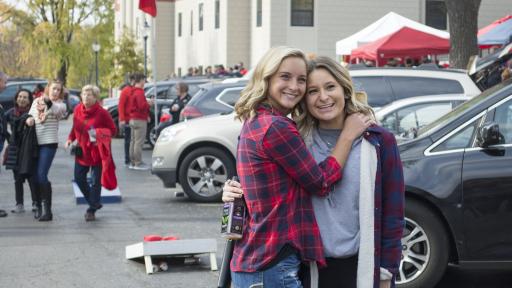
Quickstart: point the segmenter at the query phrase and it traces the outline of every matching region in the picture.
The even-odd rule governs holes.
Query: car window
[[[26,89],[30,91],[34,91],[35,88],[37,84],[36,84],[30,83],[32,84],[22,84],[21,87],[22,89]]]
[[[452,108],[452,102],[440,102],[438,103],[426,103],[408,106],[401,109],[397,111],[398,121],[398,134],[404,133],[409,131],[416,130],[432,122],[436,119],[449,112]]]
[[[396,112],[392,112],[384,117],[381,121],[381,126],[385,128],[394,134],[397,134],[398,130],[397,125],[397,114]]]
[[[474,133],[479,122],[481,118],[479,118],[473,122],[463,129],[450,137],[444,141],[431,151],[435,152],[446,151],[448,150],[459,149],[470,147],[472,138],[474,137]]]
[[[219,101],[230,106],[234,107],[234,106],[236,102],[240,97],[240,93],[242,89],[243,88],[237,88],[233,89],[226,89],[220,96],[219,94],[218,101]]]
[[[374,76],[354,76],[353,79],[354,87],[356,91],[364,91],[368,96],[368,104],[373,107],[381,107],[393,101],[394,97],[391,88],[384,78],[380,76],[372,77]]]
[[[512,100],[509,100],[496,108],[494,120],[499,126],[499,131],[503,136],[504,142],[499,144],[512,144]]]
[[[464,93],[464,90],[461,84],[455,80],[433,78],[421,77],[409,77],[387,76],[387,78],[392,88],[394,95],[399,99],[407,98],[416,96],[429,95],[451,94],[456,93]]]
[[[168,86],[157,86],[157,99],[167,99],[168,97],[168,90],[169,90]],[[154,87],[152,87],[148,89],[145,94],[147,99],[148,98],[153,97],[154,93]]]
[[[14,96],[16,93],[18,88],[17,85],[13,85],[6,87],[4,91],[1,93],[0,94],[0,101],[7,101],[14,100]]]

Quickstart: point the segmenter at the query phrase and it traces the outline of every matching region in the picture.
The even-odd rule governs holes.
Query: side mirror
[[[479,146],[485,148],[489,146],[498,144],[502,141],[503,137],[499,131],[499,126],[497,123],[493,122],[488,122],[478,129],[477,139]]]

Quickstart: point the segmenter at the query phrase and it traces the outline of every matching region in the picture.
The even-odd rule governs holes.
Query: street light
[[[147,78],[147,40],[149,36],[150,32],[150,26],[149,26],[147,21],[144,21],[143,30],[142,28],[142,33],[144,41],[144,74]]]
[[[95,53],[95,59],[96,75],[96,86],[99,87],[98,68],[99,70],[98,63],[98,52],[99,52],[101,47],[100,44],[95,41],[92,45],[92,48]]]

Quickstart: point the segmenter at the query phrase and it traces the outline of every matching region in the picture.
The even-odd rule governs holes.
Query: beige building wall
[[[219,28],[215,28],[215,0],[182,0],[176,2],[175,13],[175,52],[176,70],[181,70],[181,75],[185,75],[189,67],[202,67],[203,71],[207,66],[213,66],[218,64],[222,64],[226,67],[231,66],[241,61],[246,62],[249,60],[249,51],[250,47],[249,34],[249,21],[248,17],[250,9],[248,0],[220,0],[220,22]],[[203,30],[199,32],[199,5],[203,3]],[[178,24],[180,12],[182,16],[182,34],[178,37],[179,22]]]
[[[425,24],[425,10],[426,0],[315,0],[314,27],[291,27],[291,0],[262,0],[262,27],[256,27],[256,0],[220,0],[220,27],[215,30],[215,0],[158,0],[157,32],[157,79],[162,79],[181,68],[182,74],[186,74],[187,68],[201,66],[205,68],[210,65],[220,64],[231,66],[241,61],[249,68],[254,66],[264,53],[272,46],[283,45],[298,47],[309,53],[335,57],[335,42],[349,36],[365,27],[391,11]],[[143,44],[141,29],[145,15],[138,10],[138,0],[116,0],[115,29],[115,36],[118,40],[124,27],[132,31],[139,41],[141,49]],[[499,18],[512,13],[512,7],[509,0],[485,0],[481,3],[478,22],[480,28]],[[199,2],[204,4],[203,31],[199,31]],[[178,38],[178,13],[182,13],[182,36]],[[192,20],[193,34],[189,35]],[[148,61],[150,68],[152,61]],[[191,10],[193,15],[190,19]]]

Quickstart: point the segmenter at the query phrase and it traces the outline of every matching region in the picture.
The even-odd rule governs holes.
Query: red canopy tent
[[[432,55],[445,54],[449,53],[450,45],[449,40],[430,34],[407,27],[404,27],[393,33],[383,37],[371,43],[359,47],[351,51],[351,58],[359,58],[372,60],[376,61],[377,67],[385,59],[396,57],[419,57],[427,55]]]

